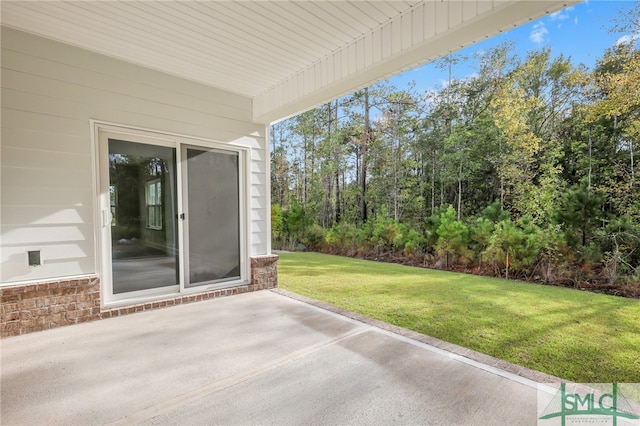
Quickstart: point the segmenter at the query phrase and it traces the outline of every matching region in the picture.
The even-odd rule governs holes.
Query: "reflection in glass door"
[[[181,153],[183,167],[182,171],[183,199],[185,206],[184,232],[187,239],[184,244],[186,277],[185,287],[189,287],[221,281],[227,281],[241,278],[240,263],[239,182],[239,153],[183,146]]]
[[[111,249],[113,294],[153,289],[162,287],[179,285],[177,215],[176,178],[176,148],[109,139],[108,144],[109,170],[109,188],[111,219]]]

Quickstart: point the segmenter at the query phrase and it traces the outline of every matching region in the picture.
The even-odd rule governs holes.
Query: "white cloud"
[[[638,40],[640,40],[640,33],[636,33],[632,34],[628,34],[623,36],[618,39],[615,43],[616,47],[618,45],[625,44],[634,43]]]
[[[537,22],[533,27],[529,37],[530,41],[537,44],[544,42],[545,36],[549,33],[544,23],[545,22]]]
[[[568,13],[564,10],[562,10],[557,12],[556,12],[549,15],[549,16],[552,21],[569,19],[570,17]]]
[[[564,9],[550,14],[549,17],[551,21],[558,21],[557,28],[561,28],[562,24],[560,22],[571,18],[571,13],[574,9],[573,7],[569,7],[569,8]],[[574,23],[577,24],[577,19],[578,21],[577,15],[574,19]]]

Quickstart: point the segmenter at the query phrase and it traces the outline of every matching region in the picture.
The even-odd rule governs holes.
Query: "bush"
[[[358,230],[355,225],[343,222],[335,225],[325,233],[324,239],[327,246],[330,251],[337,254],[343,254],[352,255],[356,253],[357,249],[357,242]]]
[[[432,248],[436,245],[438,238],[437,229],[440,225],[441,221],[441,214],[446,212],[449,207],[453,208],[450,205],[448,206],[437,207],[432,215],[428,217],[425,221],[426,229],[426,242],[428,248]]]
[[[288,247],[294,250],[298,244],[304,242],[307,230],[311,226],[312,221],[307,214],[303,206],[296,202],[293,202],[289,210],[283,213],[283,220],[286,237],[283,234],[283,239],[286,239]]]
[[[393,219],[386,217],[387,210],[383,205],[373,224],[372,235],[370,240],[374,247],[378,252],[383,251],[391,251],[401,245],[404,246],[401,239],[402,235],[403,226]]]
[[[317,224],[314,224],[309,227],[306,230],[303,242],[309,249],[313,251],[317,251],[321,249],[324,243],[325,239],[325,232],[323,228]]]
[[[628,216],[622,216],[611,221],[599,234],[597,238],[603,252],[604,264],[606,276],[610,284],[615,284],[623,275],[632,276],[640,274],[640,225],[632,218]]]
[[[482,254],[488,246],[492,235],[495,229],[495,223],[484,217],[479,217],[469,226],[470,242],[470,246],[479,262],[479,266],[482,267]]]
[[[470,252],[468,248],[469,240],[469,232],[467,226],[456,219],[456,213],[452,206],[448,206],[447,209],[440,214],[439,224],[436,230],[437,238],[435,248],[437,253],[441,256],[445,256],[446,260],[446,267],[449,267],[450,257],[454,257],[454,261],[461,258],[466,263],[470,256]]]
[[[520,220],[518,224],[514,224],[510,219],[500,221],[496,226],[494,232],[491,237],[487,248],[484,253],[485,259],[492,262],[496,268],[505,272],[505,278],[509,278],[510,272],[514,274],[521,273],[530,273],[535,266],[542,244],[542,234],[539,229],[530,218],[525,217]]]
[[[424,253],[426,243],[426,239],[420,233],[413,229],[410,229],[407,234],[405,239],[403,251],[403,255],[409,258],[412,258],[419,255]]]
[[[273,247],[277,249],[282,247],[283,244],[282,239],[284,233],[283,222],[282,210],[280,206],[275,204],[271,206],[271,221],[272,243]]]

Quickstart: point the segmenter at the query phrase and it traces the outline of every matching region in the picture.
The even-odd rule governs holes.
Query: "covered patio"
[[[277,287],[277,258],[271,251],[269,125],[315,106],[567,6],[575,1],[396,0],[388,1],[164,1],[126,2],[2,1],[2,139],[0,304],[2,308],[0,335],[12,336],[149,309],[232,294]]]
[[[277,258],[271,252],[269,124],[329,100],[566,6],[567,1],[396,1],[362,1],[62,2],[2,1],[2,108],[1,253],[0,292],[2,309],[1,336],[11,336],[153,308],[277,286]]]
[[[355,319],[294,299],[276,291],[262,291],[188,305],[178,306],[2,340],[1,412],[3,424],[279,424],[364,424],[537,425],[537,383],[560,380],[423,336],[363,318]]]

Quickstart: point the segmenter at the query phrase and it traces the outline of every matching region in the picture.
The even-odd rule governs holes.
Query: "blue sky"
[[[523,59],[528,51],[549,47],[553,56],[563,54],[571,59],[574,64],[583,64],[592,68],[607,48],[611,47],[623,36],[629,37],[634,36],[630,34],[610,33],[609,29],[613,24],[613,19],[623,12],[632,9],[639,0],[616,1],[590,0],[532,22],[466,48],[456,53],[472,58],[474,52],[488,49],[506,41],[515,41],[515,50]],[[447,72],[440,70],[432,62],[392,78],[389,81],[401,89],[411,81],[415,81],[417,90],[421,91],[438,87],[447,80]],[[463,78],[472,74],[476,67],[471,60],[453,67],[454,78]]]

